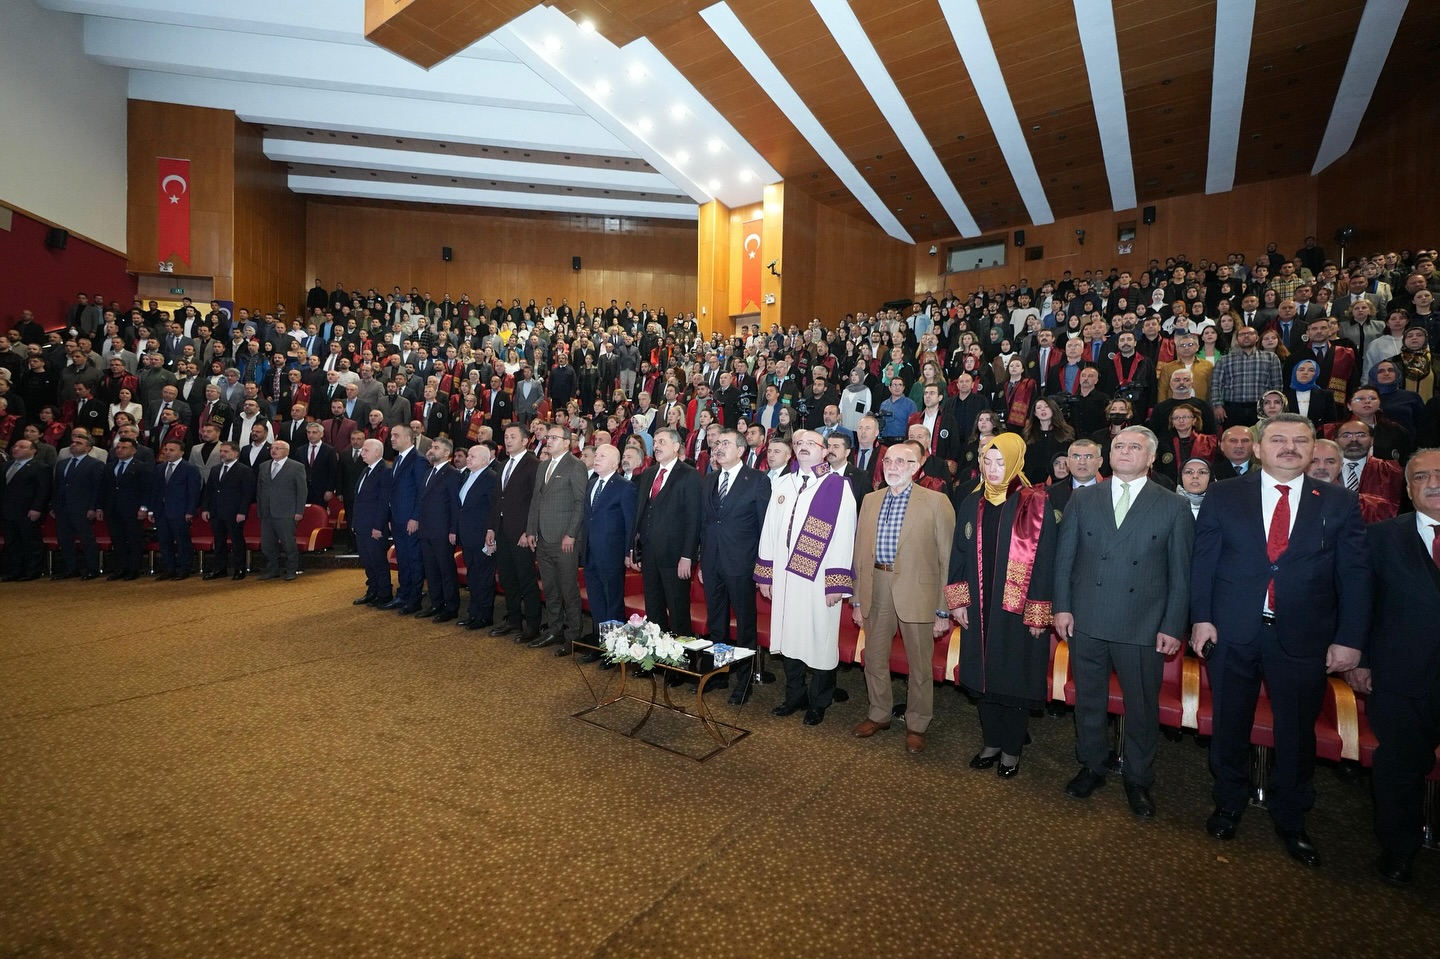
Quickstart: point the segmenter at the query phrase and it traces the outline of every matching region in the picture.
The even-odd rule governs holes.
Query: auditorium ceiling
[[[1382,114],[1408,84],[1425,83],[1440,51],[1440,2],[1396,0],[708,0],[565,0],[551,7],[507,0],[40,0],[43,7],[84,15],[84,52],[100,62],[128,69],[130,97],[227,109],[265,129],[264,152],[289,166],[290,187],[300,193],[350,198],[657,219],[692,219],[711,198],[735,206],[759,201],[764,185],[781,179],[908,242],[988,234],[1089,211],[1128,210],[1177,193],[1224,193],[1238,184],[1319,171],[1349,150],[1365,117]]]

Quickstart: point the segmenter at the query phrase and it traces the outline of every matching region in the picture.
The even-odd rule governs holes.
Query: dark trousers
[[[495,562],[493,556],[484,552],[480,546],[465,546],[462,551],[467,573],[467,587],[469,595],[468,613],[466,618],[475,621],[492,621],[494,614],[495,584]]]
[[[156,531],[158,551],[162,570],[166,572],[189,572],[193,561],[193,551],[190,533],[190,522],[182,515],[177,517],[163,516],[156,516],[154,521]]]
[[[454,546],[445,538],[419,537],[419,543],[424,567],[425,581],[429,592],[430,606],[437,612],[458,612],[459,603],[458,592],[458,574],[454,559]]]
[[[1367,713],[1379,743],[1374,756],[1372,781],[1374,800],[1375,832],[1383,851],[1410,861],[1421,850],[1424,819],[1425,779],[1435,764],[1435,750],[1440,744],[1440,696],[1413,698],[1376,689],[1368,698]]]
[[[518,627],[523,623],[538,631],[540,624],[540,598],[533,551],[510,542],[504,537],[497,534],[495,560],[500,586],[506,596],[506,620],[510,625]]]
[[[298,573],[299,554],[295,536],[296,522],[292,515],[273,517],[261,514],[261,540],[262,552],[266,561],[266,572],[272,575],[281,574],[281,561],[283,556],[285,573]]]
[[[120,515],[112,513],[108,518],[108,526],[111,538],[112,554],[112,571],[127,574],[134,574],[139,572],[144,549],[144,535],[142,522],[133,515]]]
[[[572,641],[582,636],[582,612],[579,579],[579,550],[573,547],[569,553],[564,552],[559,542],[546,542],[541,540],[536,547],[536,559],[544,589],[544,602],[549,630]]]
[[[982,699],[979,705],[979,713],[984,747],[988,749],[998,748],[1006,755],[1019,757],[1022,753],[1028,728],[1029,712],[1027,708]]]
[[[726,575],[710,572],[705,575],[704,581],[707,615],[706,637],[713,643],[726,643],[750,649],[758,649],[756,587],[751,573]],[[732,666],[731,675],[741,688],[750,681],[756,657],[748,657]],[[735,621],[735,639],[730,639],[730,622],[732,611]]]
[[[1313,657],[1292,657],[1282,649],[1273,626],[1263,626],[1256,642],[1246,645],[1219,643],[1208,667],[1214,702],[1214,727],[1210,750],[1210,767],[1214,778],[1213,795],[1215,803],[1226,810],[1243,811],[1249,797],[1249,755],[1250,739],[1261,680],[1266,683],[1272,708],[1275,755],[1268,791],[1268,808],[1278,829],[1300,830],[1314,801],[1313,771],[1316,745],[1314,726],[1322,705],[1327,683],[1323,653]]]
[[[419,538],[405,531],[404,525],[406,520],[402,518],[394,521],[393,533],[398,573],[398,585],[396,598],[411,606],[418,605],[424,578],[424,562]]]
[[[42,572],[44,564],[44,553],[40,523],[30,521],[25,515],[15,518],[6,517],[4,521],[5,555],[5,574],[12,576],[32,575]]]
[[[812,669],[808,685],[806,681],[807,665],[802,661],[789,656],[783,660],[786,678],[785,705],[793,707],[807,706],[812,709],[825,710],[832,704],[835,689],[837,669]],[[746,687],[736,686],[740,690]]]
[[[224,514],[212,512],[210,523],[213,539],[214,561],[219,572],[223,572],[228,568],[234,572],[244,571],[246,567],[246,545],[244,535],[244,520],[237,521],[234,513]]]
[[[599,564],[592,562],[585,569],[585,584],[592,620],[598,633],[600,624],[608,622],[621,622],[626,619],[624,601],[625,568],[623,563]]]
[[[1125,708],[1124,781],[1147,788],[1153,785],[1153,767],[1159,739],[1159,717],[1158,700],[1163,676],[1164,658],[1154,647],[1100,640],[1077,631],[1069,643],[1070,660],[1075,686],[1076,755],[1079,762],[1093,773],[1104,777],[1107,771],[1105,764],[1110,752],[1108,729],[1109,681],[1112,667],[1120,682]]]
[[[646,616],[648,620],[658,624],[662,630],[685,636],[692,635],[694,628],[690,612],[690,582],[679,578],[677,571],[678,563],[667,563],[645,556],[642,559],[642,577]]]
[[[383,537],[376,539],[371,535],[372,529],[355,530],[357,551],[366,573],[366,590],[368,595],[389,601],[393,596],[387,553],[388,538]]]
[[[84,560],[84,572],[95,573],[99,572],[99,552],[91,520],[87,519],[84,512],[77,514],[61,511],[56,517],[58,546],[63,573],[81,573],[81,552]]]
[[[1225,416],[1224,427],[1237,426],[1253,426],[1258,422],[1259,414],[1255,403],[1236,403],[1228,402],[1224,404]]]

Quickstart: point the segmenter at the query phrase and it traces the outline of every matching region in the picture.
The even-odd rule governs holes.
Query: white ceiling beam
[[[908,243],[914,243],[913,239],[850,160],[727,4],[723,1],[701,11],[702,18],[751,76],[888,235]]]
[[[390,183],[292,175],[289,179],[290,190],[298,193],[421,203],[455,204],[503,209],[515,209],[625,217],[643,217],[694,221],[698,219],[698,207],[690,204],[655,202],[641,200],[549,195],[522,195],[507,191],[474,190],[466,188]]]
[[[813,6],[824,22],[869,94],[962,237],[977,236],[980,232],[978,225],[934,150],[849,4],[843,0],[811,0]]]
[[[1207,195],[1233,190],[1257,0],[1217,0],[1210,125],[1206,186]]]
[[[997,58],[977,0],[940,0],[941,8],[956,44],[1032,223],[1039,225],[1053,223],[1054,217]]]
[[[477,143],[494,146],[628,157],[635,153],[588,117],[372,95],[325,90],[299,90],[294,87],[131,70],[129,84],[130,98],[232,110],[247,122],[455,142]]]
[[[523,64],[490,60],[449,60],[426,72],[374,45],[357,46],[323,40],[270,36],[172,24],[88,17],[84,20],[84,50],[92,58],[111,65],[152,71],[382,95],[579,114],[577,107]]]
[[[535,185],[648,192],[673,196],[679,191],[660,174],[632,170],[444,154],[433,152],[346,145],[348,141],[326,139],[322,141],[266,138],[263,142],[262,149],[269,158],[278,162],[316,165],[423,175],[484,179],[512,183],[531,183]]]
[[[1124,92],[1120,69],[1114,13],[1111,0],[1073,0],[1111,194],[1113,210],[1120,211],[1136,208],[1137,203],[1133,162]]]
[[[1367,0],[1311,174],[1316,175],[1349,151],[1372,98],[1377,81],[1388,57],[1407,7],[1407,0]]]

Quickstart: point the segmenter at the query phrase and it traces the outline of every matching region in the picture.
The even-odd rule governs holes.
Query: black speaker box
[[[582,266],[581,256],[572,256],[572,270],[577,271],[581,270]]]
[[[1025,232],[1022,230],[1017,230],[1014,234],[1014,244],[1018,247],[1023,247],[1025,243]]]
[[[1142,214],[1144,223],[1148,225],[1156,223],[1156,207],[1152,205],[1143,208]]]
[[[447,262],[452,261],[452,248],[446,246],[442,248],[442,259]]]
[[[45,240],[45,244],[46,248],[56,250],[64,250],[68,242],[68,231],[60,228],[50,228],[47,232]]]

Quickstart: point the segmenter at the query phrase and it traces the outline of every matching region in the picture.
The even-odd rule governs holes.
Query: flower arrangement
[[[603,624],[600,631],[604,657],[611,663],[634,663],[647,670],[658,664],[684,668],[686,661],[686,651],[682,640],[661,630],[659,626],[638,615],[632,615],[628,621]]]

